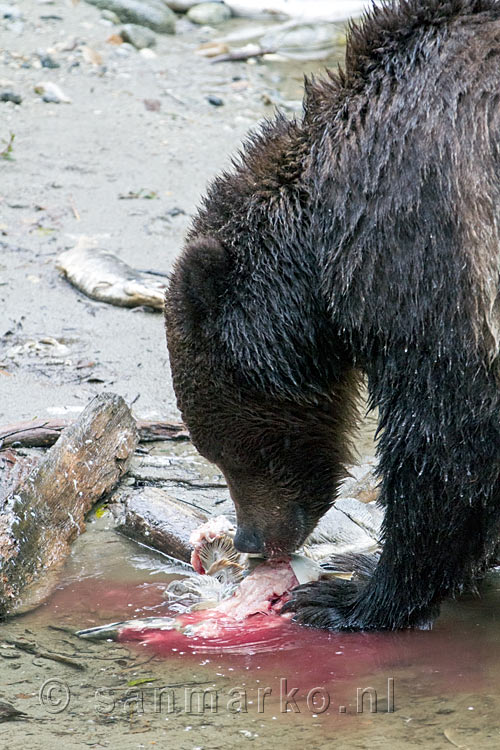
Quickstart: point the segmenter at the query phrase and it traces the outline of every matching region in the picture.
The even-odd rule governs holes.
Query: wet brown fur
[[[332,503],[349,458],[349,434],[354,423],[360,372],[368,378],[371,405],[379,407],[381,499],[386,508],[384,551],[369,580],[317,582],[297,589],[289,605],[299,622],[335,629],[396,628],[426,624],[436,613],[441,598],[474,581],[491,555],[500,525],[500,397],[498,367],[499,206],[500,4],[494,0],[387,0],[349,30],[345,70],[306,83],[303,119],[292,123],[279,116],[251,137],[231,170],[215,179],[191,228],[167,296],[166,321],[174,385],[182,413],[198,449],[224,471],[235,503],[238,521],[237,547],[278,556],[297,547]]]

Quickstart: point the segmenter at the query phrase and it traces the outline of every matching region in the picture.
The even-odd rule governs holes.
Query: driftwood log
[[[85,529],[84,518],[93,505],[116,485],[126,471],[129,459],[136,447],[138,440],[136,424],[129,409],[121,397],[111,394],[102,394],[93,400],[82,413],[77,421],[63,431],[56,443],[47,453],[25,481],[20,483],[15,476],[17,488],[0,506],[0,616],[12,611],[29,598],[28,588],[43,572],[43,578],[68,555],[70,542]]]
[[[112,510],[117,523],[116,530],[130,538],[181,561],[189,562],[192,549],[189,539],[191,532],[197,528],[207,520],[208,516],[197,510],[172,498],[164,490],[153,487],[144,487],[139,490],[129,489],[120,490],[114,494]]]
[[[0,452],[0,514],[2,513],[2,509],[5,502],[9,497],[15,493],[28,477],[32,470],[38,465],[40,458],[33,456],[22,456],[13,450],[8,449]]]
[[[26,447],[49,447],[55,444],[64,429],[74,423],[68,420],[60,419],[48,419],[46,420],[36,420],[8,425],[0,428],[0,450],[13,446]],[[137,428],[139,432],[139,438],[141,442],[146,442],[168,440],[189,440],[189,435],[183,423],[157,421],[137,420]]]

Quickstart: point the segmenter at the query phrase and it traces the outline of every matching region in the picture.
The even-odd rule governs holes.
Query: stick
[[[66,665],[81,671],[85,670],[86,666],[75,661],[69,657],[59,654],[41,651],[37,648],[35,644],[27,643],[20,641],[10,639],[6,639],[7,643],[14,645],[16,649],[21,650],[37,657],[55,661]]]
[[[71,425],[72,421],[61,419],[50,419],[46,420],[36,420],[8,425],[0,429],[0,450],[15,445],[19,447],[48,447],[54,445],[60,436],[62,430]],[[139,431],[139,441],[144,442],[167,440],[189,440],[189,435],[183,423],[174,423],[158,421],[137,420],[137,427]]]

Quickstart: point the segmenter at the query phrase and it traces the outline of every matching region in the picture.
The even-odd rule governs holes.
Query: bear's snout
[[[237,550],[244,553],[255,554],[263,551],[264,543],[262,536],[257,529],[245,527],[238,527],[234,540],[234,545]]]

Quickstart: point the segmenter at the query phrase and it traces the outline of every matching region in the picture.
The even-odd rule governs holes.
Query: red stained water
[[[119,640],[132,643],[166,660],[183,661],[187,667],[200,664],[200,657],[211,656],[222,669],[229,668],[237,673],[250,668],[252,676],[259,673],[269,681],[286,677],[290,684],[299,679],[302,692],[317,686],[343,685],[350,695],[355,685],[369,685],[371,680],[382,682],[377,688],[384,691],[387,679],[397,674],[396,684],[411,683],[412,690],[427,695],[457,694],[484,690],[495,685],[500,661],[500,643],[497,617],[492,617],[491,600],[487,610],[476,602],[453,605],[432,631],[405,631],[393,633],[331,633],[297,626],[286,619],[275,616],[255,615],[243,622],[226,622],[215,638],[188,637],[175,630],[125,630]],[[81,628],[132,618],[171,616],[162,595],[164,584],[153,583],[127,584],[96,579],[84,579],[57,590],[42,609],[43,618],[52,623],[63,615]],[[182,616],[184,624],[193,624],[210,617],[210,609]]]
[[[243,621],[237,621],[230,618],[222,618],[209,610],[204,610],[177,617],[178,622],[185,626],[209,625],[213,622],[217,631],[215,635],[185,635],[177,630],[125,629],[120,635],[120,642],[132,641],[143,643],[159,655],[166,657],[179,650],[196,654],[209,653],[240,655],[248,655],[287,650],[298,647],[301,641],[304,629],[299,628],[288,620],[273,614],[268,615],[256,614]]]
[[[186,636],[176,630],[124,630],[120,637],[120,642],[135,642],[164,658],[172,658],[181,652],[184,659],[189,655],[212,654],[222,657],[222,661],[233,665],[245,663],[245,657],[250,657],[266,674],[300,676],[301,689],[307,691],[318,685],[341,681],[351,682],[364,676],[379,674],[391,677],[394,670],[410,670],[414,679],[423,681],[431,693],[481,690],[485,685],[485,664],[500,663],[500,644],[471,638],[469,631],[456,631],[452,624],[432,631],[408,631],[393,633],[331,633],[299,626],[279,616],[256,615],[243,622],[226,622],[215,637]],[[181,617],[183,624],[196,624],[206,618],[202,611]]]

